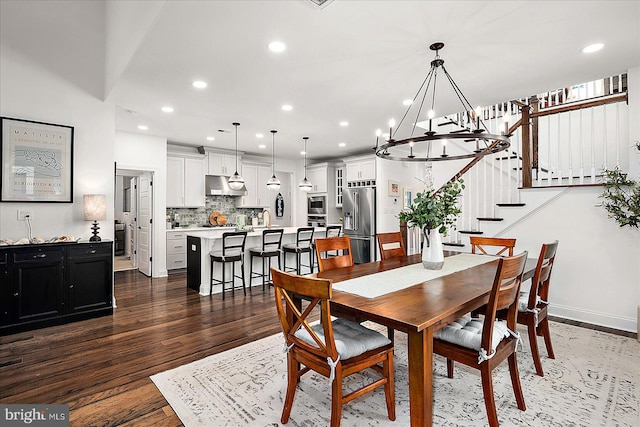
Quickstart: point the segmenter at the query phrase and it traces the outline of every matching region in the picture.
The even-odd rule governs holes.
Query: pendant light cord
[[[238,166],[238,141],[237,128],[239,125],[239,123],[233,123],[233,125],[235,128],[235,170],[237,176]]]
[[[306,175],[307,167],[307,143],[308,137],[304,137],[304,177],[305,181],[307,179]]]
[[[277,133],[277,130],[271,130],[272,136],[272,174],[275,178],[275,133]]]

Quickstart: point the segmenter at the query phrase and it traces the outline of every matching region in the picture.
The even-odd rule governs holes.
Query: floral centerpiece
[[[404,222],[411,227],[419,227],[425,235],[425,243],[423,247],[423,264],[426,269],[441,269],[444,263],[444,258],[441,233],[445,234],[449,227],[454,227],[461,210],[457,202],[464,188],[464,181],[460,180],[449,182],[438,191],[428,190],[418,193],[409,208],[400,212],[398,216],[399,220]]]

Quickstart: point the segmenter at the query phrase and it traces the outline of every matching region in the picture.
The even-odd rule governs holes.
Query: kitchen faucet
[[[271,228],[270,219],[270,213],[268,209],[264,209],[262,213],[262,215],[264,226],[268,228],[269,229]]]

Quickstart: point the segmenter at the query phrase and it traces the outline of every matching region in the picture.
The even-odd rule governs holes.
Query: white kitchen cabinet
[[[166,207],[205,207],[205,165],[204,158],[189,158],[174,156],[167,156],[167,182]]]
[[[166,264],[168,270],[183,268],[186,268],[186,247],[187,237],[185,231],[168,231],[166,237]]]
[[[311,182],[312,186],[310,193],[327,193],[328,187],[328,165],[325,163],[322,164],[314,165],[307,167],[307,179]]]
[[[368,180],[375,180],[376,176],[375,159],[362,159],[350,161],[345,160],[346,166],[346,179],[349,183],[351,181]]]
[[[273,198],[266,184],[270,177],[272,176],[271,167],[267,165],[259,164],[243,163],[241,174],[245,181],[245,186],[247,190],[247,195],[239,198],[236,205],[239,207],[266,207],[270,205],[270,200]]]
[[[208,155],[208,170],[207,174],[212,175],[220,175],[229,176],[233,175],[236,170],[236,159],[235,155],[225,154],[221,153],[209,152]],[[240,167],[240,164],[237,165]]]
[[[336,167],[335,172],[336,195],[336,199],[335,201],[336,207],[342,207],[343,195],[343,190],[345,182],[345,169],[342,167]]]

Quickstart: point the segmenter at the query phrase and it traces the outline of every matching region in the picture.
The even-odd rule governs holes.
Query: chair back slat
[[[507,238],[487,237],[471,236],[470,239],[471,249],[471,253],[476,254],[476,253],[480,254],[502,256],[513,256],[516,239],[514,238]]]
[[[262,238],[262,251],[264,252],[275,251],[281,249],[284,229],[268,229],[263,231]]]
[[[354,265],[349,236],[340,236],[342,237],[321,238],[315,239],[315,244],[318,262],[319,271],[321,272],[345,267],[349,267]],[[335,250],[338,254],[334,256],[328,256],[327,252],[331,252]]]
[[[543,244],[540,252],[529,295],[528,308],[532,309],[536,307],[538,301],[537,299],[538,295],[543,301],[548,301],[550,278],[554,263],[558,245],[558,240],[547,244]]]
[[[330,237],[339,237],[341,234],[342,226],[338,225],[330,225],[326,227],[325,236],[325,237],[329,238]]]
[[[301,227],[297,229],[296,238],[296,246],[306,248],[311,246],[313,239],[314,231],[314,227]]]
[[[496,316],[496,312],[502,310],[507,310],[507,326],[514,332],[516,327],[519,293],[525,266],[528,253],[525,251],[517,256],[509,257],[504,257],[499,260],[499,264],[489,298],[485,313],[484,324],[482,335],[482,348],[487,349],[491,349],[493,326]]]
[[[236,255],[243,254],[244,252],[247,233],[245,230],[240,232],[226,232],[222,234],[222,250],[223,256]]]
[[[381,233],[377,234],[378,241],[378,245],[380,250],[381,258],[383,260],[406,255],[406,252],[402,238],[402,234],[398,230],[398,232]]]
[[[337,351],[334,340],[329,303],[332,293],[332,284],[330,280],[305,277],[284,272],[273,267],[271,271],[274,285],[276,306],[281,327],[288,346],[293,344],[321,358],[331,357],[334,361],[337,356]],[[324,340],[318,336],[309,323],[309,316],[316,306],[320,306],[320,320],[323,326]],[[318,346],[314,346],[294,335],[301,328],[307,331]],[[293,295],[311,301],[304,311],[300,311],[293,299]]]

